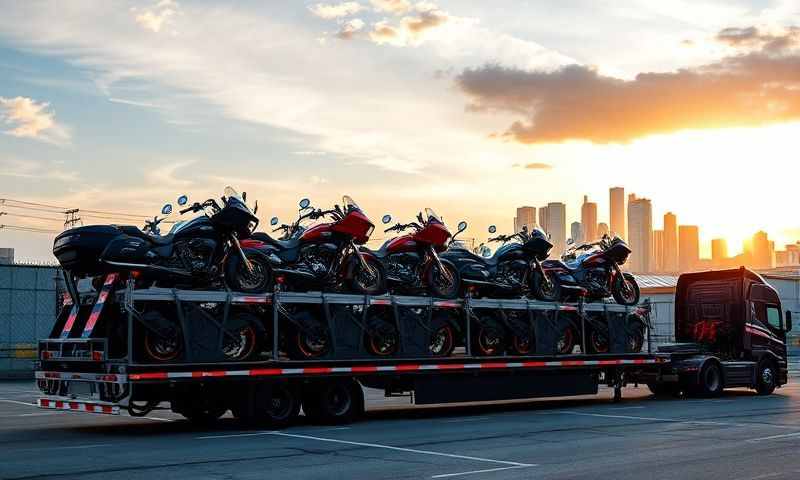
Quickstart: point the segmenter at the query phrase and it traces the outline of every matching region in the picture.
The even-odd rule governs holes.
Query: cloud
[[[800,45],[800,27],[791,26],[774,33],[762,31],[757,27],[751,26],[746,28],[732,27],[726,28],[720,31],[716,36],[716,40],[736,48],[752,48],[761,49],[768,52],[780,52]]]
[[[402,17],[398,25],[392,25],[388,20],[383,20],[374,24],[369,34],[370,40],[379,45],[388,44],[396,46],[419,45],[424,41],[427,33],[445,24],[453,18],[433,4],[426,2],[420,2],[415,8],[419,13]]]
[[[395,27],[391,25],[386,21],[381,21],[374,24],[372,29],[369,33],[369,38],[375,43],[380,45],[383,44],[388,44],[398,42],[404,44],[400,36],[400,31]]]
[[[337,4],[326,4],[320,3],[310,6],[309,9],[313,14],[321,18],[329,20],[349,16],[359,12],[365,8],[357,2],[352,1],[348,1]]]
[[[71,136],[68,129],[56,122],[54,112],[48,109],[50,103],[42,102],[37,103],[33,98],[19,97],[12,98],[0,97],[0,120],[11,127],[3,133],[21,138],[30,138],[61,146],[69,144]]]
[[[145,29],[155,33],[159,32],[167,25],[171,22],[171,18],[177,14],[179,6],[174,0],[161,0],[152,7],[140,10],[135,7],[130,10],[135,14],[134,18],[135,22]]]
[[[800,119],[800,52],[784,49],[777,54],[771,41],[763,44],[761,50],[726,57],[714,63],[667,73],[640,73],[630,82],[602,75],[590,67],[573,64],[549,71],[508,68],[497,65],[466,69],[456,79],[456,85],[471,99],[466,111],[479,112],[505,112],[521,117],[503,132],[504,138],[527,144],[554,143],[572,140],[586,140],[597,143],[618,143],[653,134],[667,133],[687,129],[758,126]]]
[[[38,161],[25,160],[13,158],[7,158],[5,159],[0,159],[0,177],[11,177],[21,179],[27,179],[35,181],[42,180],[53,180],[67,182],[73,182],[79,179],[78,172],[62,170],[56,162],[51,162],[47,163]]]
[[[407,0],[370,0],[371,5],[372,4],[376,11],[390,13],[396,15],[404,14],[411,9],[411,3]]]
[[[356,18],[348,21],[342,24],[339,30],[335,36],[340,39],[349,40],[353,38],[356,33],[363,29],[365,23],[360,19]]]
[[[526,169],[541,170],[549,170],[553,168],[553,166],[549,164],[545,163],[533,162],[535,163],[529,163],[524,165],[525,170]],[[516,166],[520,166],[522,165],[516,164],[514,165]]]

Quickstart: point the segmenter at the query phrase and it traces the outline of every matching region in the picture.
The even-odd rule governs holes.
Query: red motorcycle
[[[400,232],[409,229],[414,229],[411,233],[387,240],[377,251],[364,250],[382,261],[386,271],[387,282],[392,286],[392,290],[402,293],[412,294],[424,291],[437,298],[455,298],[460,290],[460,276],[456,267],[447,260],[440,258],[439,254],[447,249],[450,242],[467,227],[466,222],[461,222],[455,235],[451,234],[442,220],[432,209],[426,208],[423,213],[418,214],[417,221],[406,224],[397,224],[386,229],[385,232],[395,231]],[[383,224],[391,223],[391,216],[386,214],[383,218]]]
[[[283,284],[287,290],[303,291],[317,288],[325,290],[348,290],[362,294],[377,295],[385,292],[385,277],[383,265],[376,257],[357,247],[367,242],[374,229],[374,225],[355,202],[348,196],[344,196],[342,206],[336,205],[330,210],[313,209],[306,198],[300,202],[301,210],[309,210],[300,216],[297,223],[305,219],[315,220],[327,216],[333,221],[311,226],[296,235],[283,240],[276,239],[263,232],[253,234],[251,238],[262,245],[251,245],[269,260],[274,277],[283,277]],[[273,225],[277,223],[277,218],[272,218]]]

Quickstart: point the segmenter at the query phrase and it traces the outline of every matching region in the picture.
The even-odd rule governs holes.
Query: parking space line
[[[36,404],[28,402],[24,402],[15,400],[5,399],[0,399],[0,403],[1,402],[16,404],[29,406],[38,407]]]
[[[463,476],[475,474],[494,472],[507,470],[514,469],[527,468],[527,466],[510,466],[506,467],[499,467],[490,469],[476,470],[464,472],[443,474],[435,475],[430,478],[446,478],[458,476]]]
[[[781,439],[788,438],[800,437],[800,432],[791,433],[775,435],[770,436],[751,439],[745,440],[752,443],[764,441],[777,440]]]
[[[462,418],[446,420],[441,421],[440,423],[458,423],[469,422],[487,420],[491,419],[491,417],[465,417],[467,418]]]

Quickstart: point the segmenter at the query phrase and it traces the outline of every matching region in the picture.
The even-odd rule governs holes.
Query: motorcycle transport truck
[[[416,405],[596,394],[602,384],[613,388],[617,401],[625,384],[644,383],[656,394],[720,395],[724,388],[745,387],[767,395],[787,382],[786,333],[793,327],[789,311],[784,317],[777,293],[757,273],[742,269],[684,274],[678,280],[674,307],[675,343],[654,348],[648,304],[629,306],[607,303],[563,303],[485,298],[439,299],[423,296],[363,295],[311,292],[278,292],[263,294],[157,288],[136,289],[136,281],[112,274],[80,291],[71,283],[50,338],[40,340],[36,379],[42,393],[38,407],[108,414],[145,415],[156,409],[168,408],[195,422],[210,422],[229,412],[246,424],[278,427],[291,423],[302,410],[312,423],[348,423],[364,411],[363,387],[379,388],[387,395],[409,395]],[[393,349],[376,349],[374,342],[388,321],[400,333]],[[564,351],[566,331],[576,336],[574,348]],[[593,334],[607,339],[603,349],[591,339]],[[491,348],[480,344],[489,337],[501,342]],[[504,334],[486,336],[486,329],[501,328]],[[316,355],[298,355],[304,348]]]

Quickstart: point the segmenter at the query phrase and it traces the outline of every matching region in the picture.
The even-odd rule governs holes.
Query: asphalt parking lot
[[[383,399],[378,392],[369,392],[367,419],[345,427],[324,427],[300,424],[281,431],[246,430],[226,416],[215,429],[196,428],[167,411],[153,412],[152,417],[140,418],[40,410],[30,404],[37,398],[34,384],[27,382],[0,382],[0,477],[5,479],[52,478],[106,479],[110,478],[175,479],[225,478],[248,479],[423,479],[427,478],[548,479],[795,479],[800,477],[800,459],[796,453],[800,442],[800,383],[791,383],[767,398],[736,389],[717,399],[653,399],[645,388],[626,388],[622,403],[611,404],[609,390],[594,397],[540,400],[502,404],[437,407],[409,407],[405,398]]]

